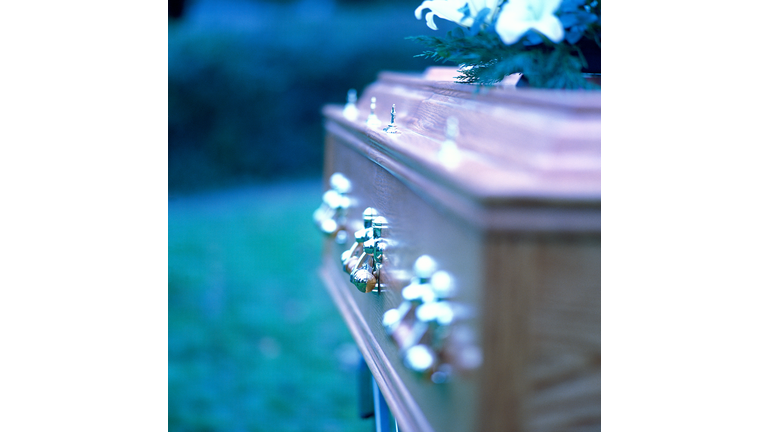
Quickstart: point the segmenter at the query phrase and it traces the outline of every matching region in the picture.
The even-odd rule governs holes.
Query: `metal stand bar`
[[[358,401],[358,415],[362,418],[367,418],[374,417],[375,432],[392,432],[392,426],[394,426],[394,432],[399,432],[397,424],[382,394],[365,361],[361,356],[357,371]]]
[[[376,432],[391,432],[391,420],[394,424],[394,428],[395,432],[398,432],[397,422],[393,420],[387,404],[374,378],[372,378],[373,391],[375,418]]]

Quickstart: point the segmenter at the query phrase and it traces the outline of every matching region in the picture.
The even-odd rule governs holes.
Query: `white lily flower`
[[[484,21],[490,23],[493,13],[498,6],[501,0],[426,0],[415,11],[415,15],[417,19],[421,19],[422,13],[425,8],[430,10],[425,17],[428,27],[434,30],[437,30],[434,20],[435,14],[439,17],[467,27],[471,27],[479,11],[487,7],[492,11],[486,16]]]
[[[496,25],[496,30],[503,42],[508,45],[516,42],[530,29],[536,30],[555,43],[561,42],[565,34],[562,24],[554,14],[559,8],[561,0],[510,0],[501,8]]]

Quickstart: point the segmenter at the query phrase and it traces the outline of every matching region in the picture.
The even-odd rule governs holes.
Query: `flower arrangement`
[[[437,30],[434,20],[435,16],[459,24],[456,28],[448,32],[446,37],[420,36],[408,38],[426,45],[428,49],[418,56],[457,63],[461,75],[456,77],[457,82],[468,83],[490,84],[498,82],[508,75],[522,72],[523,82],[531,87],[552,88],[588,89],[598,87],[586,80],[582,72],[587,66],[587,61],[580,46],[587,42],[600,47],[600,0],[426,0],[415,11],[416,18],[421,19],[424,11],[429,10],[424,17],[429,28]]]

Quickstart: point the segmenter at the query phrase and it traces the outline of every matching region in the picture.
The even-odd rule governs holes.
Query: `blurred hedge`
[[[186,6],[182,19],[169,21],[169,122],[168,126],[169,192],[181,192],[224,186],[239,182],[320,175],[322,167],[323,137],[320,109],[326,103],[344,103],[348,88],[361,90],[374,80],[380,70],[422,71],[434,62],[414,57],[423,48],[404,37],[431,32],[422,21],[416,20],[412,13],[419,2],[379,2],[356,6],[346,2],[211,2],[199,1]]]

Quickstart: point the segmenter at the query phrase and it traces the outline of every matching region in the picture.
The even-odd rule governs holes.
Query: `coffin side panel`
[[[398,348],[384,330],[381,321],[384,311],[397,307],[402,300],[400,292],[410,281],[412,266],[418,256],[427,254],[435,258],[440,268],[453,274],[458,288],[455,300],[471,309],[477,302],[479,278],[477,270],[479,265],[481,233],[469,228],[454,216],[432,205],[385,168],[373,162],[375,155],[363,155],[357,150],[361,143],[349,143],[350,136],[340,137],[329,133],[326,138],[326,153],[331,160],[326,162],[326,179],[332,172],[342,172],[352,183],[352,206],[348,211],[350,223],[357,227],[362,227],[361,214],[368,205],[376,208],[391,224],[385,235],[396,245],[388,250],[383,280],[385,287],[382,293],[361,294],[349,281],[349,276],[341,270],[339,255],[352,244],[338,245],[330,240],[326,242],[324,263],[321,273],[325,283],[361,348],[372,371],[379,381],[384,395],[398,421],[400,429],[406,431],[475,431],[473,402],[477,397],[476,373],[457,375],[448,383],[436,384],[417,375],[403,366]],[[477,333],[475,320],[466,320],[462,325]]]
[[[482,302],[483,344],[487,358],[480,385],[482,390],[479,404],[482,422],[481,430],[493,431],[516,430],[539,431],[576,430],[600,430],[600,236],[497,235],[488,239],[485,258],[486,288]]]

